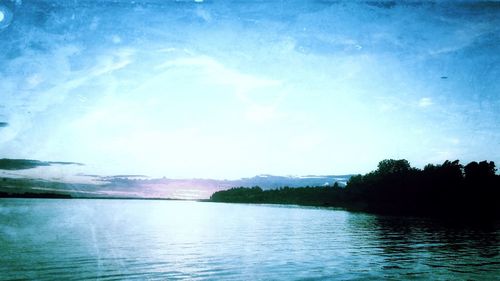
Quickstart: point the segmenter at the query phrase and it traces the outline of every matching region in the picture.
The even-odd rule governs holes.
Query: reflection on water
[[[354,217],[350,224],[351,230],[364,229],[366,233],[365,245],[379,249],[379,256],[383,258],[383,264],[382,269],[393,271],[399,275],[427,277],[439,275],[448,279],[462,278],[467,279],[487,280],[500,274],[500,263],[499,224],[495,223],[470,226],[470,222],[466,225],[460,222],[448,222],[441,220],[414,218],[384,217],[371,216],[364,221]]]
[[[234,279],[257,280],[290,280],[305,279],[372,280],[430,279],[453,280],[491,280],[500,274],[499,236],[500,224],[494,224],[471,227],[434,220],[411,218],[385,217],[320,208],[308,208],[288,206],[223,204],[173,201],[94,200],[46,200],[0,199],[0,280],[28,279],[47,280],[57,279],[140,280],[163,280],[167,279],[214,280]]]

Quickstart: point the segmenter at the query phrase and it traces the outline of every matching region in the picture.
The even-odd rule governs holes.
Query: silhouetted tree
[[[489,161],[482,161],[478,163],[474,161],[468,164],[464,167],[464,171],[466,179],[475,180],[481,179],[490,178],[494,177],[496,171],[495,164],[493,161],[487,162]]]
[[[403,159],[397,160],[391,159],[387,159],[379,162],[377,172],[382,175],[393,174],[398,173],[396,174],[408,172],[411,168],[410,164],[407,160]]]

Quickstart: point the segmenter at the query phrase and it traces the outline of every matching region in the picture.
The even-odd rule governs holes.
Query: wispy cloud
[[[245,114],[245,116],[249,121],[258,122],[262,122],[269,121],[278,117],[279,114],[275,106],[274,106],[252,105],[254,106],[249,106]]]
[[[237,70],[229,68],[224,65],[213,58],[206,56],[192,56],[194,57],[182,58],[167,62],[156,67],[160,69],[175,67],[191,67],[199,69],[206,79],[212,83],[217,84],[231,86],[235,88],[238,94],[245,94],[252,90],[265,87],[278,86],[282,84],[282,82],[278,80],[270,79],[242,73]]]
[[[428,107],[432,105],[433,105],[433,103],[432,99],[428,97],[424,97],[419,100],[418,105],[420,107],[424,107],[422,108]]]
[[[245,107],[245,117],[248,121],[257,122],[269,121],[276,118],[279,114],[277,107],[284,97],[279,90],[283,87],[283,81],[245,73],[227,66],[212,57],[206,56],[193,56],[181,58],[166,62],[158,66],[157,69],[163,69],[175,67],[178,68],[192,68],[199,72],[200,77],[205,83],[213,85],[229,87],[234,95],[240,100]]]

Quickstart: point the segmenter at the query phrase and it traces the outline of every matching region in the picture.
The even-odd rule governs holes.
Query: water
[[[175,280],[179,279],[200,280],[398,280],[406,279],[421,280],[493,280],[500,275],[499,225],[484,225],[480,227],[466,227],[434,220],[411,218],[386,217],[321,208],[312,208],[291,206],[208,203],[176,201],[16,199],[0,199],[0,280],[89,280]]]

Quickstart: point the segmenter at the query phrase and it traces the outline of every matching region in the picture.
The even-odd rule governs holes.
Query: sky
[[[466,162],[488,159],[500,164],[500,2],[470,1],[268,1],[188,0],[82,1],[0,0],[0,158],[79,163],[75,165],[43,165],[28,172],[33,176],[69,177],[76,174],[138,174],[156,177],[233,179],[261,174],[288,175],[326,175],[370,172],[382,158],[406,159],[416,167],[457,159]]]

